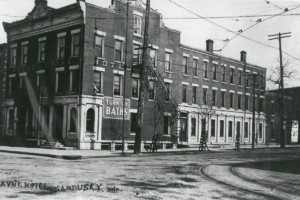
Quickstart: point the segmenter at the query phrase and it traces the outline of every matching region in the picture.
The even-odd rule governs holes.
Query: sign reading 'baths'
[[[103,116],[104,118],[123,119],[123,113],[125,117],[125,120],[129,120],[129,116],[130,100],[126,99],[125,102],[125,109],[123,109],[123,99],[119,98],[105,97],[104,100],[104,105]]]

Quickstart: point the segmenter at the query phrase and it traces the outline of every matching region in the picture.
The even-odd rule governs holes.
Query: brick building
[[[3,23],[8,39],[8,60],[7,89],[4,109],[6,114],[5,135],[13,139],[21,137],[24,141],[39,139],[47,141],[59,141],[67,146],[73,146],[83,149],[100,149],[107,143],[114,149],[116,144],[120,144],[123,134],[123,113],[125,118],[124,133],[126,147],[133,144],[135,135],[137,119],[137,108],[140,83],[138,70],[140,66],[145,10],[141,2],[112,1],[110,8],[103,8],[78,0],[73,4],[57,9],[47,7],[47,0],[35,0],[35,6],[25,19],[11,23]],[[213,53],[213,41],[208,39],[206,51],[180,44],[180,32],[165,27],[161,19],[161,14],[152,10],[150,16],[149,41],[150,45],[147,87],[147,94],[145,106],[143,142],[150,143],[154,132],[164,135],[165,144],[170,143],[170,138],[174,136],[177,143],[186,145],[199,144],[201,130],[208,131],[208,142],[213,143],[226,144],[234,143],[236,134],[241,135],[241,142],[251,143],[252,98],[251,74],[259,74],[261,78],[257,80],[256,94],[257,104],[261,111],[257,112],[257,142],[265,143],[265,133],[264,94],[266,69],[246,62],[246,52],[241,52],[241,60],[221,57]],[[201,122],[203,113],[201,110],[206,107],[213,111],[203,127]],[[125,105],[123,110],[123,95],[125,95]]]
[[[3,101],[5,97],[5,92],[6,74],[7,56],[7,44],[0,44],[0,134],[1,132],[0,137],[4,132],[4,123],[3,123],[5,118],[4,116],[5,114],[3,108]]]
[[[285,124],[284,125],[286,137],[285,140],[287,144],[298,142],[300,142],[299,134],[300,128],[299,124],[300,120],[300,99],[299,95],[300,89],[298,86],[293,88],[284,88],[284,120]],[[280,90],[272,90],[267,92],[266,99],[267,103],[266,112],[266,120],[267,124],[266,133],[268,142],[273,143],[280,143],[281,139],[281,135],[280,130],[281,126],[280,119]],[[292,130],[293,125],[298,134],[293,135]]]

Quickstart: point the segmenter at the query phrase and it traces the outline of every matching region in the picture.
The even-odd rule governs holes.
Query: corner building
[[[124,134],[126,148],[132,148],[136,131],[138,98],[140,86],[138,69],[141,63],[145,9],[141,1],[130,2],[115,0],[109,8],[104,8],[79,0],[70,5],[56,9],[49,7],[46,0],[35,0],[35,6],[25,19],[16,22],[3,24],[8,37],[8,61],[6,95],[4,103],[5,119],[4,137],[25,142],[60,142],[64,145],[84,149],[119,148]],[[260,74],[262,78],[256,86],[257,107],[262,108],[257,114],[257,143],[265,143],[264,87],[266,69],[246,63],[246,52],[241,53],[242,61],[218,56],[213,53],[213,41],[208,40],[206,51],[180,44],[180,32],[165,27],[161,19],[161,14],[152,10],[150,16],[149,43],[151,47],[148,52],[152,63],[152,71],[159,75],[161,88],[168,96],[159,97],[156,89],[149,89],[153,82],[149,81],[145,104],[144,119],[144,132],[142,138],[145,144],[151,142],[154,131],[162,135],[165,148],[171,144],[171,138],[175,137],[176,143],[184,145],[199,144],[202,129],[208,130],[208,143],[228,144],[235,143],[235,134],[240,133],[242,143],[251,143],[252,100],[251,79],[246,77],[252,74]],[[213,100],[214,113],[205,127],[201,127],[201,108]],[[167,112],[155,113],[159,99],[171,103],[177,112],[178,117],[174,121],[174,114]],[[123,95],[125,95],[125,106],[123,107]],[[123,133],[123,113],[125,121]]]

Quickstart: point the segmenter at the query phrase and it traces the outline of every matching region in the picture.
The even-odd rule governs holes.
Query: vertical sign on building
[[[291,137],[291,142],[294,143],[298,142],[298,125],[299,127],[298,121],[292,121]]]

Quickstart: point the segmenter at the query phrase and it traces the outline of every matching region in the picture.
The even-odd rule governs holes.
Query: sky
[[[285,87],[295,87],[300,86],[300,27],[300,0],[198,0],[151,0],[151,7],[162,14],[164,23],[167,27],[181,31],[181,43],[187,45],[205,50],[205,42],[208,38],[214,40],[214,50],[223,49],[220,55],[240,60],[240,51],[247,51],[247,62],[267,68],[267,77],[271,76],[271,71],[277,68],[279,64],[279,45],[278,40],[268,40],[268,35],[291,32],[291,37],[282,39],[282,50],[290,55],[283,54],[284,63],[288,60],[290,70],[294,71],[292,79],[285,79]],[[24,18],[34,8],[34,0],[0,0],[0,22],[13,22]],[[58,8],[76,2],[76,0],[48,0],[48,7]],[[104,7],[109,7],[111,0],[85,0],[89,3]],[[0,43],[6,43],[6,35],[1,24],[0,29]],[[268,81],[267,88],[273,89],[278,87]],[[234,37],[239,30],[242,30],[241,35]],[[289,11],[282,14],[287,7]],[[226,44],[225,40],[233,38]],[[252,16],[250,17],[240,17],[242,16]],[[257,20],[263,21],[258,23]]]

